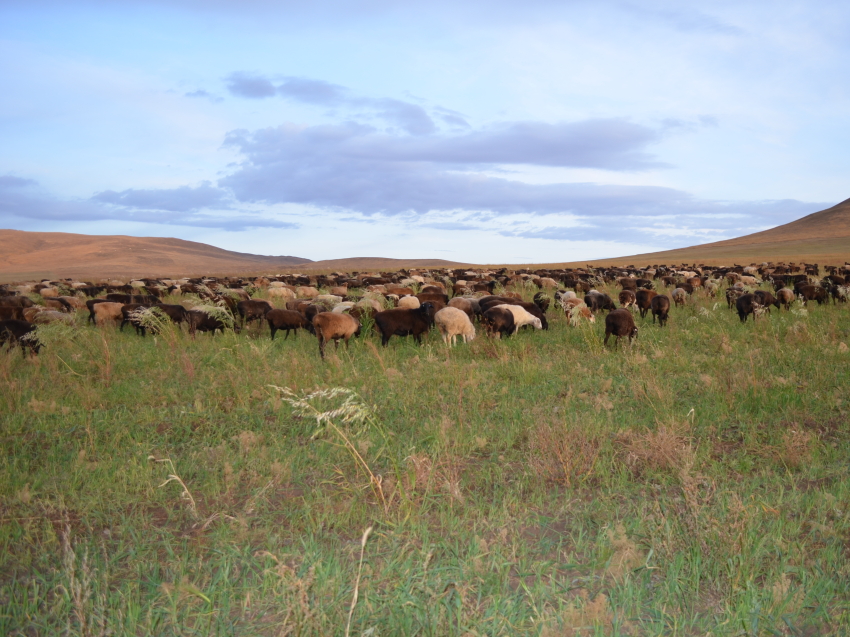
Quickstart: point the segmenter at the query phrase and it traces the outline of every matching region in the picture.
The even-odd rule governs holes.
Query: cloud
[[[115,220],[240,231],[252,228],[298,228],[297,224],[234,209],[228,205],[226,193],[206,183],[194,188],[187,186],[171,189],[147,190],[104,191],[89,199],[61,199],[44,192],[35,181],[13,177],[0,177],[0,224],[12,226],[13,218],[19,220],[60,222],[81,221]]]
[[[295,77],[290,77],[277,87],[277,93],[283,97],[311,104],[326,105],[333,105],[341,102],[346,99],[347,88],[321,80]]]
[[[244,153],[245,161],[218,185],[230,189],[239,201],[260,204],[302,204],[329,210],[355,212],[365,219],[410,216],[410,222],[448,230],[498,230],[507,236],[542,239],[657,241],[666,238],[682,243],[695,243],[740,235],[777,225],[827,205],[788,200],[757,202],[731,202],[703,200],[683,191],[668,187],[569,183],[534,184],[483,174],[478,169],[498,164],[564,165],[626,169],[656,164],[642,149],[659,136],[654,130],[622,120],[592,120],[567,124],[515,123],[448,137],[411,137],[387,135],[371,127],[353,123],[310,127],[284,126],[253,131],[232,131],[224,143]],[[541,226],[539,220],[547,215],[571,223]],[[441,219],[430,219],[435,210],[445,212]],[[505,222],[509,216],[519,217],[510,226]]]
[[[229,209],[228,194],[224,191],[213,186],[208,182],[203,182],[200,186],[196,187],[183,186],[171,189],[130,189],[119,192],[109,190],[98,193],[92,197],[92,201],[133,209],[160,210],[176,212],[196,211],[203,208]]]
[[[205,90],[201,89],[194,90],[196,91],[188,92],[184,93],[184,97],[197,98],[205,98],[210,100],[212,102],[216,104],[224,100],[220,97],[212,94]]]
[[[233,73],[226,78],[227,87],[232,95],[253,99],[262,99],[278,95],[284,98],[313,105],[334,106],[342,106],[359,111],[367,111],[369,115],[375,116],[383,119],[411,135],[428,135],[438,131],[435,122],[421,105],[392,98],[351,97],[347,88],[342,86],[321,80],[299,77],[286,77],[277,87],[270,78],[241,71]]]
[[[16,177],[9,175],[4,176],[0,176],[0,188],[20,188],[35,185],[36,183],[34,180]]]
[[[235,72],[225,78],[227,89],[232,95],[252,99],[260,99],[268,97],[272,97],[276,94],[277,90],[270,80],[264,77],[257,75],[253,75],[246,72]]]

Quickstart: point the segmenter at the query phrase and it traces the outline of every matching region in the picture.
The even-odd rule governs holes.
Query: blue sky
[[[602,1],[452,2],[267,2],[263,1],[65,2],[4,0],[0,13],[0,227],[28,230],[180,237],[245,252],[294,255],[315,259],[358,256],[431,257],[471,262],[550,262],[622,255],[728,238],[778,225],[850,197],[850,37],[850,6],[845,2],[606,2]]]

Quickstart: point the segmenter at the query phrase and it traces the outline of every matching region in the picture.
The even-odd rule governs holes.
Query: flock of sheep
[[[850,295],[850,264],[820,268],[817,264],[764,263],[745,267],[669,266],[527,270],[406,270],[377,274],[286,275],[239,278],[144,279],[101,283],[68,280],[0,285],[0,342],[38,351],[37,325],[54,322],[74,323],[75,311],[89,309],[88,320],[99,326],[110,324],[131,325],[143,336],[166,321],[187,325],[188,332],[242,329],[257,319],[268,323],[272,340],[278,331],[289,332],[304,328],[316,335],[322,358],[328,341],[345,342],[360,334],[365,320],[373,324],[385,347],[393,336],[413,336],[417,342],[435,326],[448,347],[459,338],[468,343],[476,337],[476,322],[491,336],[499,338],[514,335],[522,328],[548,329],[547,313],[553,303],[563,311],[572,326],[584,321],[594,322],[598,314],[605,313],[605,345],[611,337],[633,339],[638,333],[633,311],[644,318],[649,314],[664,328],[672,305],[683,305],[693,293],[715,297],[724,285],[727,303],[745,322],[751,313],[755,319],[772,306],[789,308],[792,302],[844,302]],[[164,297],[184,294],[195,303],[190,310],[182,303],[164,303]],[[619,285],[618,308],[609,294],[596,290],[608,284]],[[524,301],[520,291],[534,291],[532,302]],[[761,288],[769,284],[774,292]]]

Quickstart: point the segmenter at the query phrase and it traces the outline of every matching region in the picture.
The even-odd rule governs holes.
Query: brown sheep
[[[637,291],[636,296],[636,305],[639,310],[641,318],[644,318],[651,307],[651,302],[654,297],[657,296],[657,291],[642,289]]]
[[[92,306],[92,313],[94,317],[94,322],[98,327],[108,322],[112,322],[117,325],[122,319],[122,313],[123,303],[107,302],[101,302]]]
[[[349,341],[352,336],[359,336],[361,331],[361,325],[358,320],[349,315],[330,312],[321,312],[314,317],[312,322],[314,331],[318,338],[320,354],[321,358],[324,359],[324,348],[328,340],[333,340],[336,348],[338,348],[339,340],[344,339],[347,349],[349,346]]]
[[[624,289],[619,293],[618,298],[622,308],[628,308],[636,305],[636,295],[635,291],[628,289]]]
[[[288,339],[290,330],[294,331],[296,338],[299,328],[307,328],[308,323],[306,317],[299,312],[291,310],[274,309],[266,313],[265,318],[268,323],[271,333],[271,339],[274,340],[275,335],[278,330],[285,330],[285,335],[284,340]]]
[[[665,295],[656,295],[651,299],[650,306],[653,317],[653,323],[655,323],[657,317],[661,327],[665,326],[668,319],[670,307],[670,299]]]
[[[777,300],[786,310],[790,310],[791,304],[796,300],[796,296],[793,290],[789,288],[782,288],[777,291]]]
[[[616,338],[616,343],[619,343],[620,338],[628,336],[630,344],[634,337],[638,335],[638,329],[635,324],[632,314],[627,310],[622,308],[611,311],[606,317],[605,325],[606,329],[603,344],[607,346],[608,339],[613,334]]]

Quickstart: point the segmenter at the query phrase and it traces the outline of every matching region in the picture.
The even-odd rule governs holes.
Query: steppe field
[[[422,345],[395,337],[385,349],[371,330],[320,360],[316,338],[306,332],[271,342],[266,325],[212,337],[167,326],[155,337],[86,325],[84,310],[76,316],[77,328],[53,324],[40,329],[41,355],[0,352],[0,635],[258,635],[279,636],[668,635],[850,635],[850,310],[847,303],[776,310],[744,325],[727,307],[722,290],[716,299],[697,295],[662,328],[640,317],[637,341],[603,348],[604,320],[572,327],[561,311],[549,310],[549,331],[524,330],[509,340],[488,339],[481,329],[474,341],[448,350],[434,330]]]

